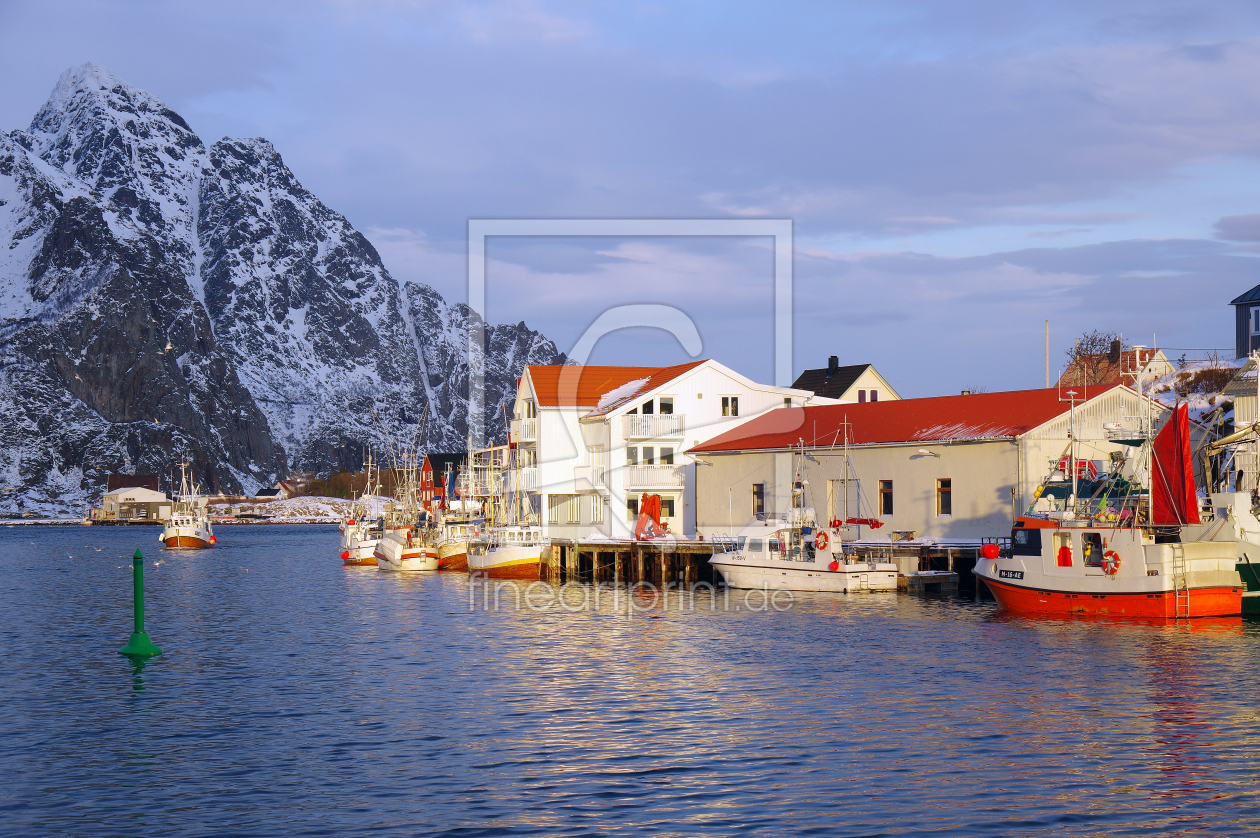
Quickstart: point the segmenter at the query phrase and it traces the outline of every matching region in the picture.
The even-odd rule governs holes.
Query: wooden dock
[[[693,584],[704,583],[717,587],[721,585],[720,577],[709,563],[714,551],[712,543],[707,541],[662,539],[653,541],[551,539],[549,555],[545,553],[540,575],[543,580],[559,584],[569,582],[626,586],[644,583],[663,588],[668,584],[672,588],[682,587],[689,589]]]

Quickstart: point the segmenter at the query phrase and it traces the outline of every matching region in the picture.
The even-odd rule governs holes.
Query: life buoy
[[[1120,558],[1116,552],[1108,550],[1104,555],[1102,562],[1102,567],[1105,573],[1109,575],[1115,575],[1118,571],[1120,564]]]
[[[829,545],[829,538],[826,531],[819,530],[815,535],[815,545],[818,550],[826,550]]]

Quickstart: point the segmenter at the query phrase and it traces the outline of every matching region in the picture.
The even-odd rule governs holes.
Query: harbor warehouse
[[[851,525],[845,537],[937,538],[967,540],[1008,535],[1013,518],[1033,503],[1035,489],[1068,452],[1070,428],[1076,428],[1078,471],[1104,469],[1111,453],[1127,450],[1118,440],[1149,421],[1157,426],[1169,408],[1120,384],[1075,393],[1075,408],[1067,392],[1051,389],[777,409],[695,447],[698,530],[705,535],[737,531],[758,515],[782,514],[792,507],[814,507],[820,524],[838,519],[878,521],[878,530],[864,524]]]

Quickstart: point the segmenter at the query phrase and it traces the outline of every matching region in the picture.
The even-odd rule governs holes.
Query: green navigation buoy
[[[161,649],[152,642],[144,628],[143,556],[138,548],[133,557],[133,598],[134,624],[133,631],[126,646],[119,650],[120,654],[133,658],[146,658],[161,655]]]

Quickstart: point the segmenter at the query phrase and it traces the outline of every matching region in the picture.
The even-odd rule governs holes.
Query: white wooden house
[[[545,536],[563,538],[626,537],[632,534],[642,494],[660,494],[664,521],[673,532],[683,535],[695,532],[695,462],[684,451],[767,412],[786,406],[835,402],[798,389],[759,384],[711,359],[670,367],[528,366],[519,382],[511,427],[511,444],[516,446],[517,467],[509,474],[506,489],[520,494],[526,513],[541,525]]]
[[[1036,488],[1067,453],[1073,423],[1078,457],[1103,470],[1113,453],[1131,449],[1112,440],[1131,436],[1148,421],[1157,426],[1170,409],[1119,384],[1089,389],[1089,398],[1072,406],[1057,389],[990,393],[774,411],[691,450],[704,465],[698,471],[698,529],[706,535],[740,530],[757,514],[782,514],[793,506],[814,508],[820,521],[851,518],[880,520],[882,528],[863,528],[858,536],[880,538],[899,532],[903,537],[970,540],[1008,535],[1014,517],[1032,505]],[[844,438],[848,439],[849,472],[846,476]]]

